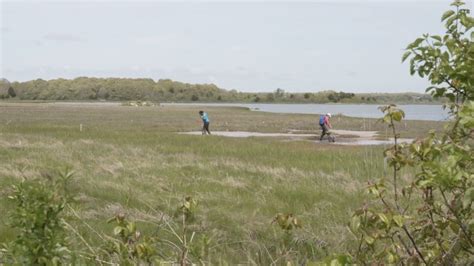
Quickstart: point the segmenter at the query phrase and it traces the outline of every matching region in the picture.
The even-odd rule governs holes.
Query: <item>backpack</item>
[[[319,121],[319,125],[322,126],[324,125],[324,117],[326,116],[322,115],[321,114]]]

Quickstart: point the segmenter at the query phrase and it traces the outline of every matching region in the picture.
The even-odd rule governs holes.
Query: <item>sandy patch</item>
[[[333,130],[331,131],[336,140],[334,144],[343,145],[388,145],[393,144],[393,139],[384,140],[380,140],[376,139],[377,131],[364,131],[342,130]],[[277,137],[296,140],[312,139],[316,138],[319,139],[319,134],[295,133],[266,133],[243,131],[213,131],[211,135],[219,136],[240,138],[255,137]],[[179,134],[196,135],[202,135],[202,131],[194,131],[190,132],[179,132]],[[399,143],[410,143],[414,139],[399,139]],[[324,139],[322,143],[327,143]],[[319,143],[319,140],[315,141]]]
[[[230,137],[242,138],[253,137],[278,137],[303,138],[312,137],[315,135],[313,134],[304,134],[282,133],[262,133],[258,132],[238,131],[212,131],[212,135]],[[178,134],[198,135],[202,135],[202,131],[195,131],[191,132],[181,132]]]

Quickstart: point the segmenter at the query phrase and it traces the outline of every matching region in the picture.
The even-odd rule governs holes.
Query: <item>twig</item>
[[[398,202],[397,180],[397,175],[398,171],[397,166],[398,165],[394,164],[393,169],[393,179],[394,191],[394,195],[395,205],[398,211],[399,210],[400,212],[400,208]],[[399,152],[398,141],[398,136],[396,132],[395,125],[392,117],[390,114],[390,123],[392,130],[394,138],[394,142],[395,156],[397,156]]]
[[[86,246],[89,250],[91,252],[95,255],[93,256],[97,256],[97,255],[94,250],[89,244],[77,230],[71,225],[65,221],[62,222],[75,233]]]
[[[402,238],[398,233],[397,231],[397,236],[400,241],[409,255],[412,256],[413,254],[406,244],[403,240]]]
[[[425,265],[429,265],[428,264],[424,258],[424,257],[418,248],[416,243],[405,225],[403,225],[402,228],[410,240],[418,255],[422,260],[425,264]]]
[[[106,264],[111,265],[116,265],[116,264],[106,261],[95,258],[93,258],[93,260],[97,261],[97,262]],[[84,256],[85,255],[78,254],[79,256],[83,258],[91,260],[90,259],[92,258],[88,257]],[[91,256],[89,255],[91,254],[84,253],[83,254]]]
[[[101,240],[105,241],[105,240],[101,234],[100,234],[92,227],[80,217],[72,207],[68,204],[67,205],[68,207],[77,218],[83,223],[93,232],[98,235]]]
[[[467,234],[469,233],[465,231],[465,227],[461,221],[457,213],[454,209],[453,210],[448,202],[443,190],[441,188],[440,190],[441,194],[444,200],[445,204],[448,208],[453,214],[456,218],[456,222],[460,227],[462,231],[466,237],[467,241],[469,242],[471,246],[474,246],[474,244],[471,239],[470,234]]]

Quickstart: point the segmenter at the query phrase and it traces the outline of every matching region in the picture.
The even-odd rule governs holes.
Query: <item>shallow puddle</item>
[[[211,131],[212,135],[220,136],[233,137],[241,138],[252,137],[279,137],[300,138],[304,138],[313,137],[316,135],[312,134],[303,134],[281,133],[263,133],[257,132],[237,131]],[[192,132],[180,132],[180,134],[198,135],[202,135],[202,132],[198,131],[194,131]]]
[[[377,131],[362,131],[340,130],[333,130],[333,136],[335,136],[336,142],[330,144],[343,145],[357,145],[361,146],[368,145],[389,145],[393,144],[393,139],[385,140],[376,140]],[[315,143],[328,144],[326,137],[323,141],[319,141],[319,135],[313,134],[284,133],[264,133],[258,132],[236,131],[213,131],[212,135],[238,138],[257,137],[278,137],[299,140],[309,139]],[[181,132],[178,134],[197,135],[202,135],[202,131],[194,131],[190,132]],[[398,139],[399,143],[410,143],[413,139]],[[344,135],[349,135],[355,137],[341,137]]]
[[[342,139],[339,141],[337,141],[333,144],[346,145],[358,145],[362,146],[369,145],[393,145],[393,139],[388,140],[384,140],[368,139],[370,140],[364,139]],[[405,143],[410,143],[414,140],[412,139],[398,139],[398,144]]]

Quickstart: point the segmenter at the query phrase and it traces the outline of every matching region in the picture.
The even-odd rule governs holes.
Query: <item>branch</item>
[[[442,264],[445,265],[451,265],[453,262],[453,258],[454,254],[453,253],[456,247],[460,245],[461,238],[462,232],[461,234],[461,230],[458,231],[457,237],[447,253],[442,256]]]
[[[413,254],[410,250],[406,244],[403,240],[402,238],[398,233],[397,231],[397,236],[400,241],[409,255],[412,256]]]
[[[443,257],[446,253],[445,249],[444,249],[442,244],[439,238],[438,237],[434,237],[440,248],[442,252]],[[430,221],[432,226],[435,227],[436,227],[433,216],[432,208],[430,206],[429,215]]]
[[[394,195],[395,205],[398,211],[400,211],[400,208],[398,202],[397,180],[397,172],[398,170],[396,165],[394,165],[393,168],[393,179],[394,191]],[[394,138],[394,144],[395,154],[396,156],[399,152],[398,145],[397,140],[398,142],[398,136],[397,136],[394,122],[392,116],[390,116],[390,123],[392,130]]]
[[[460,227],[460,228],[466,237],[467,241],[469,242],[471,246],[474,246],[474,244],[471,239],[470,235],[467,231],[466,233],[465,227],[456,211],[455,210],[451,208],[450,204],[448,202],[443,190],[441,189],[440,189],[442,197],[443,197],[445,204],[448,208],[453,214],[456,218],[456,221]]]
[[[406,226],[404,225],[403,224],[402,228],[410,240],[416,251],[418,255],[422,260],[425,264],[425,265],[429,265],[428,264],[424,258],[422,254],[418,248],[416,243],[415,242],[413,238],[409,232]]]

